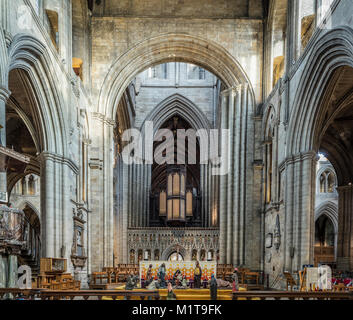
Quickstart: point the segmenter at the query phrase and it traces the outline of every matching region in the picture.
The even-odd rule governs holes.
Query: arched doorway
[[[323,98],[323,107],[325,111],[322,113],[321,131],[318,136],[320,143],[320,152],[323,153],[332,164],[337,174],[338,212],[338,220],[337,265],[339,269],[344,271],[353,270],[353,259],[351,252],[353,245],[352,235],[353,231],[349,226],[352,222],[353,206],[353,188],[352,184],[353,180],[353,154],[352,150],[353,142],[353,102],[351,98],[353,94],[353,67],[344,66],[336,69],[331,78],[326,88]],[[323,177],[321,180],[322,189],[328,193],[334,192],[336,181],[335,177],[332,172],[328,171],[323,173]]]
[[[178,252],[174,252],[169,256],[168,261],[173,262],[180,261],[184,261],[184,259],[182,255]]]
[[[26,204],[23,210],[25,214],[25,222],[24,239],[26,243],[23,249],[19,258],[19,263],[24,264],[30,266],[32,271],[32,275],[39,274],[41,251],[40,221],[38,215],[30,205]]]
[[[315,237],[314,260],[314,265],[318,266],[319,264],[334,265],[335,259],[335,230],[334,225],[330,219],[330,218],[323,214],[315,221]]]

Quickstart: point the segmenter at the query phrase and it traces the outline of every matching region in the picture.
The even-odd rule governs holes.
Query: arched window
[[[58,51],[59,49],[59,16],[57,12],[52,10],[46,10],[47,19],[47,23],[49,32],[52,42]]]
[[[196,261],[197,259],[197,251],[198,250],[194,249],[192,251],[192,261]]]
[[[320,184],[320,193],[333,193],[335,189],[336,185],[336,180],[334,172],[333,172],[330,170],[325,170],[320,176],[319,182]]]
[[[286,45],[287,23],[287,14],[288,0],[274,1],[274,7],[271,22],[272,20],[272,25],[270,26],[272,33],[271,31],[272,42],[271,46],[272,54],[271,52],[272,62],[272,87],[274,87],[278,81],[283,75],[285,70],[285,51]]]
[[[164,64],[160,64],[149,68],[148,71],[148,78],[153,79],[166,79],[168,78],[167,69],[168,68],[166,63]]]
[[[333,173],[331,171],[327,176],[327,191],[328,193],[332,193],[334,192],[335,184],[335,178]]]
[[[320,177],[320,193],[325,193],[326,191],[326,177],[325,173],[322,173]]]
[[[155,261],[159,261],[160,257],[160,253],[158,249],[157,248],[154,252],[154,259]]]
[[[26,195],[27,193],[27,188],[26,177],[25,177],[21,180],[22,190],[22,195]]]
[[[28,179],[28,194],[31,195],[35,195],[36,191],[35,180],[33,175],[30,175]]]
[[[181,254],[177,252],[173,252],[169,257],[168,261],[172,261],[170,262],[177,261],[182,261],[184,260],[182,255]]]
[[[206,76],[205,69],[204,69],[201,67],[191,64],[187,64],[187,79],[192,80],[204,80]]]
[[[304,51],[308,43],[312,36],[316,26],[316,0],[301,0],[300,11],[300,25],[301,53]]]

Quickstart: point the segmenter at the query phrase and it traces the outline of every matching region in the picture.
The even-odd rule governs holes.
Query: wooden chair
[[[300,287],[300,291],[306,291],[306,270],[307,270],[305,267],[303,271],[298,271],[299,277]]]
[[[333,291],[338,292],[342,292],[346,291],[347,288],[346,287],[343,283],[339,283],[338,285],[334,285],[333,287]]]
[[[254,280],[256,283],[257,286],[259,283],[259,272],[255,272],[247,271],[249,272],[245,272],[245,280],[247,284],[248,282],[249,281]]]
[[[238,268],[239,278],[239,283],[241,284],[245,284],[246,277],[245,276],[246,272],[250,272],[250,269],[246,268]]]
[[[291,289],[291,291],[293,291],[293,287],[296,286],[296,283],[291,273],[285,271],[284,273],[283,273],[286,279],[287,292],[288,290],[289,292],[289,286]]]

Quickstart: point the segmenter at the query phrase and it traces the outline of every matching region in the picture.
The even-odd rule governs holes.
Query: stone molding
[[[69,167],[76,175],[79,174],[79,169],[78,167],[72,160],[58,154],[53,153],[49,152],[42,152],[39,156],[38,158],[41,160],[50,160],[56,163],[64,164],[65,165]]]

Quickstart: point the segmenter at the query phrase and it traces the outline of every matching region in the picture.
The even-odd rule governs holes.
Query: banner
[[[187,261],[140,261],[140,276],[141,280],[145,280],[149,266],[152,265],[152,274],[154,279],[157,279],[158,270],[160,266],[164,263],[166,267],[166,280],[172,280],[174,273],[179,269],[184,277],[185,276],[187,280],[194,280],[194,270],[196,265],[196,261],[185,262]],[[217,265],[217,261],[212,261],[210,262],[199,262],[202,270],[202,280],[210,280],[213,273],[216,277]]]

